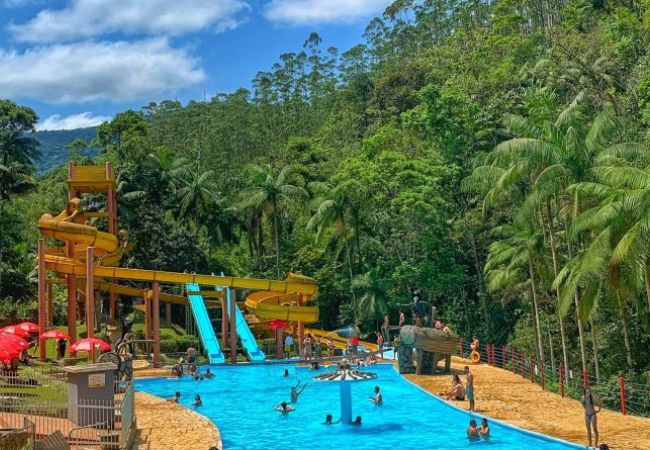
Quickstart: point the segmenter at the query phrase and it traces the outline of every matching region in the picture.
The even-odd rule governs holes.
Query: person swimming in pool
[[[192,406],[197,407],[201,407],[202,405],[202,400],[199,394],[197,394],[196,393],[194,403],[193,401]]]
[[[214,374],[211,372],[210,368],[207,368],[204,377],[206,378],[204,379],[209,379],[214,378]]]
[[[490,430],[487,419],[483,418],[481,422],[481,426],[478,430],[478,434],[484,439],[488,439],[490,435]]]
[[[598,448],[599,435],[597,421],[597,415],[602,409],[600,402],[595,402],[592,394],[589,388],[583,390],[583,395],[581,398],[581,403],[584,409],[585,415],[585,424],[587,429],[588,441],[589,441],[588,446],[592,447],[592,431],[593,429],[594,446]]]
[[[475,440],[479,438],[480,438],[479,429],[478,429],[476,420],[472,419],[471,419],[469,423],[469,427],[467,429],[467,437],[471,440]]]
[[[301,381],[298,381],[295,385],[291,387],[291,403],[296,403],[300,394],[304,391],[307,385],[306,383],[301,386]]]
[[[356,426],[361,426],[362,424],[362,418],[361,416],[357,416],[353,422],[350,424]]]
[[[330,425],[337,424],[342,421],[340,419],[336,421],[333,421],[333,417],[332,414],[327,414],[325,420],[325,422],[323,422],[323,425]]]
[[[180,396],[181,396],[180,392],[177,391],[174,396],[168,399],[167,401],[173,403],[179,403]]]
[[[288,416],[289,412],[295,411],[295,408],[292,407],[287,404],[287,402],[281,402],[281,403],[275,406],[273,410],[278,411],[284,416]]]
[[[289,377],[289,370],[287,369],[285,369],[283,373],[283,377]]]
[[[380,388],[379,386],[375,386],[374,391],[374,396],[370,396],[369,398],[376,406],[380,406],[383,404],[383,400],[382,396],[380,392]]]

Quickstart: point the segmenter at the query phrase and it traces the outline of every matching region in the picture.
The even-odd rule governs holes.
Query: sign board
[[[88,387],[90,388],[94,388],[105,387],[106,383],[106,378],[105,373],[96,373],[92,374],[88,374]]]

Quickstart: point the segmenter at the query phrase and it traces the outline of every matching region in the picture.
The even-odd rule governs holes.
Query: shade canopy
[[[16,335],[10,334],[2,334],[0,337],[0,345],[7,344],[11,344],[12,347],[18,347],[21,351],[29,348],[29,343],[24,339]]]
[[[27,332],[28,333],[37,333],[39,332],[39,328],[38,324],[31,322],[26,321],[18,324],[17,327],[22,330]]]
[[[30,333],[20,328],[19,329],[17,325],[11,325],[0,329],[0,334],[10,334],[15,335],[21,337],[30,337]]]
[[[363,381],[373,379],[378,376],[374,373],[368,372],[364,372],[359,370],[347,367],[348,368],[340,368],[335,371],[325,373],[314,376],[314,379],[318,381]]]
[[[78,341],[71,345],[69,349],[72,352],[90,352],[96,346],[103,350],[110,350],[111,348],[110,344],[100,339],[96,338],[86,338]]]
[[[23,351],[13,344],[9,343],[0,343],[0,359],[12,359],[20,355],[20,353]]]
[[[68,339],[69,335],[66,333],[60,330],[56,329],[52,329],[52,330],[47,331],[40,336],[41,338],[48,339]]]

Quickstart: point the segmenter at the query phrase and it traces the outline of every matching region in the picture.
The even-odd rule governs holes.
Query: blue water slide
[[[208,312],[203,297],[198,293],[200,289],[198,285],[194,283],[187,283],[186,288],[190,306],[194,316],[202,343],[205,349],[211,364],[220,363],[224,362],[225,358],[221,350],[220,345],[209,317]]]
[[[236,325],[236,332],[247,354],[250,362],[263,362],[266,358],[264,354],[259,347],[257,342],[246,321],[243,314],[238,306],[235,304],[236,317],[235,315]],[[228,313],[231,309],[231,294],[230,289],[227,289],[227,301]]]

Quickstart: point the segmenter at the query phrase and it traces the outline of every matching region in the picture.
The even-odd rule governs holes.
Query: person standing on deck
[[[284,357],[288,359],[291,355],[292,349],[294,343],[293,338],[291,334],[289,334],[285,337],[284,344]]]
[[[473,384],[474,380],[473,375],[470,371],[469,367],[465,365],[464,370],[465,375],[466,373],[466,397],[469,403],[469,410],[473,412],[475,407],[474,392],[474,386]]]
[[[388,343],[390,340],[390,319],[388,314],[384,315],[383,323],[381,327],[381,333],[383,338],[383,342]]]

